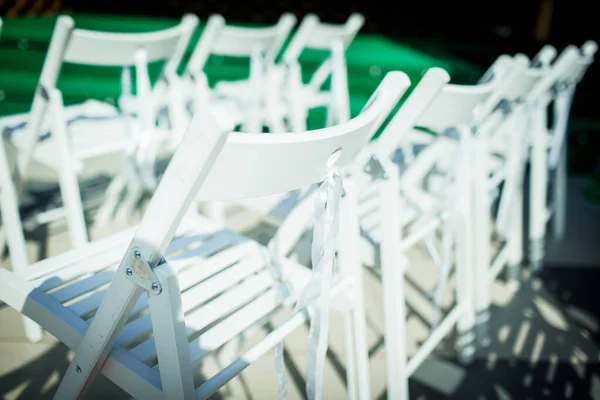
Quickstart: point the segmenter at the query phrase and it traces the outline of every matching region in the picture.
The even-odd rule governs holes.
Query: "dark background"
[[[324,22],[344,22],[351,12],[361,12],[367,20],[362,32],[382,33],[404,43],[433,54],[443,52],[486,68],[500,54],[524,53],[531,57],[546,43],[552,44],[560,51],[568,44],[580,45],[589,38],[600,42],[600,32],[597,9],[600,4],[597,0],[568,0],[438,1],[411,0],[407,1],[358,0],[351,2],[339,0],[317,1],[275,1],[256,0],[234,1],[210,0],[0,0],[0,16],[32,15],[63,12],[140,15],[159,17],[178,17],[187,12],[196,13],[203,22],[211,13],[220,13],[230,21],[239,22],[274,23],[283,12],[292,12],[300,19],[309,12],[317,13]],[[595,103],[595,94],[600,82],[600,68],[593,66],[578,89],[573,107],[569,138],[571,171],[589,173],[597,166],[600,143],[600,120]]]

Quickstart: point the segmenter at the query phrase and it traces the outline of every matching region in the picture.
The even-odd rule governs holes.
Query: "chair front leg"
[[[381,268],[384,299],[384,313],[386,358],[387,398],[393,400],[401,400],[409,398],[406,345],[406,309],[404,283],[404,277],[407,261],[399,249],[401,242],[398,202],[397,198],[399,193],[399,174],[397,169],[393,169],[394,174],[388,178],[378,181],[381,208],[381,227],[382,231],[381,252]]]
[[[64,114],[63,101],[61,93],[58,89],[53,89],[50,94],[50,98],[53,121],[52,125],[54,129],[55,140],[58,147],[58,157],[60,161],[59,172],[59,183],[61,195],[67,215],[67,220],[72,247],[78,247],[88,242],[88,236],[83,207],[77,179],[77,174],[74,162],[74,155],[69,148],[67,127]]]
[[[83,339],[77,349],[74,358],[70,364],[53,399],[64,400],[82,398],[101,369],[118,335],[125,324],[137,300],[143,292],[143,288],[128,278],[127,275],[131,257],[128,257],[132,251],[130,250],[117,270],[113,279],[105,294],[101,303]]]
[[[149,307],[158,360],[161,372],[162,389],[167,399],[195,399],[195,391],[192,364],[190,358],[184,314],[181,298],[181,294],[176,272],[167,262],[158,266],[155,270],[156,274],[162,285],[161,294],[149,296]]]
[[[529,205],[529,259],[533,269],[538,270],[541,268],[544,257],[544,243],[546,231],[547,213],[547,179],[548,175],[547,160],[547,136],[545,107],[539,106],[534,109],[531,118],[531,133],[532,137],[531,146],[530,200]]]
[[[352,298],[353,304],[349,311],[344,313],[344,323],[347,359],[346,363],[348,386],[348,398],[366,400],[371,398],[369,368],[369,360],[366,327],[365,297],[364,292],[363,269],[360,252],[361,244],[360,230],[357,207],[357,199],[356,186],[350,179],[346,179],[344,185],[345,195],[341,203],[339,241],[339,256],[340,268],[342,275],[350,279],[352,283]]]

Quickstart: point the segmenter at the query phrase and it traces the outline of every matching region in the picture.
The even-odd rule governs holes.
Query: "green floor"
[[[418,50],[401,44],[380,35],[366,34],[357,36],[347,53],[352,110],[353,115],[358,113],[385,73],[392,70],[405,71],[415,83],[427,68],[436,66],[446,69],[455,83],[471,83],[476,81],[481,72],[479,68],[456,59],[433,57]],[[40,17],[5,19],[0,39],[0,115],[4,115],[27,111],[37,84],[55,21],[56,17]],[[119,68],[92,67],[73,65],[64,65],[58,85],[67,104],[77,103],[87,98],[92,98],[113,101],[119,94]],[[119,32],[141,32],[167,28],[178,23],[173,19],[164,19],[80,14],[74,16],[76,27]],[[211,82],[222,79],[231,79],[248,75],[248,63],[233,59],[212,58],[206,70]],[[307,51],[300,57],[307,79],[324,56],[323,52]],[[202,22],[188,50],[188,55],[200,36],[203,26]],[[162,65],[151,65],[151,74],[156,78]]]

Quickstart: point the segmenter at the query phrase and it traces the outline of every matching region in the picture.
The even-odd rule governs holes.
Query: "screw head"
[[[139,250],[134,250],[134,255],[136,259],[140,259],[141,258],[141,254]]]
[[[132,270],[131,268],[127,268],[126,271],[127,276],[131,276],[132,274]]]
[[[157,283],[155,282],[153,282],[151,286],[151,287],[153,291],[157,291],[159,288]]]
[[[76,366],[76,371],[77,373],[81,373],[82,371],[79,365]]]

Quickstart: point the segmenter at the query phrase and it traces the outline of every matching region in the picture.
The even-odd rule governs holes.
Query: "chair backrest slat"
[[[417,126],[425,127],[434,131],[441,131],[449,127],[454,127],[472,123],[475,119],[475,110],[478,105],[483,103],[493,92],[498,86],[499,82],[499,78],[493,78],[490,82],[473,85],[461,85],[447,84],[433,101],[421,118],[417,122]]]
[[[283,61],[289,63],[296,62],[305,48],[320,50],[331,50],[332,44],[336,42],[341,42],[346,49],[351,43],[364,23],[364,17],[360,14],[356,13],[351,15],[345,24],[334,24],[322,23],[316,15],[310,14],[305,17],[291,41],[283,56]]]
[[[283,14],[276,25],[265,27],[247,27],[227,26],[224,18],[220,15],[212,15],[209,19],[205,29],[190,59],[187,69],[192,73],[196,73],[202,70],[211,54],[224,56],[243,57],[250,58],[257,49],[264,52],[266,62],[274,61],[296,21],[295,17],[290,14]]]
[[[387,75],[374,93],[368,106],[360,115],[345,123],[327,128],[301,133],[272,133],[268,135],[248,133],[231,133],[198,195],[201,200],[227,200],[260,197],[281,193],[305,187],[322,179],[325,175],[327,164],[335,159],[337,166],[342,166],[353,159],[386,118],[411,82],[403,72],[392,72]]]
[[[89,65],[110,66],[130,66],[134,64],[132,55],[138,50],[143,49],[146,53],[148,62],[152,62],[171,58],[177,48],[187,43],[198,23],[197,17],[187,14],[182,20],[180,24],[174,27],[160,31],[144,33],[118,33],[102,32],[79,29],[74,29],[64,57],[65,62]]]
[[[537,83],[531,91],[531,96],[534,98],[539,98],[545,94],[550,92],[555,85],[561,83],[574,83],[574,72],[582,73],[581,69],[577,69],[576,65],[582,56],[579,49],[575,46],[571,45],[566,47],[558,57],[549,70]],[[546,96],[546,97],[549,102],[552,96]]]

